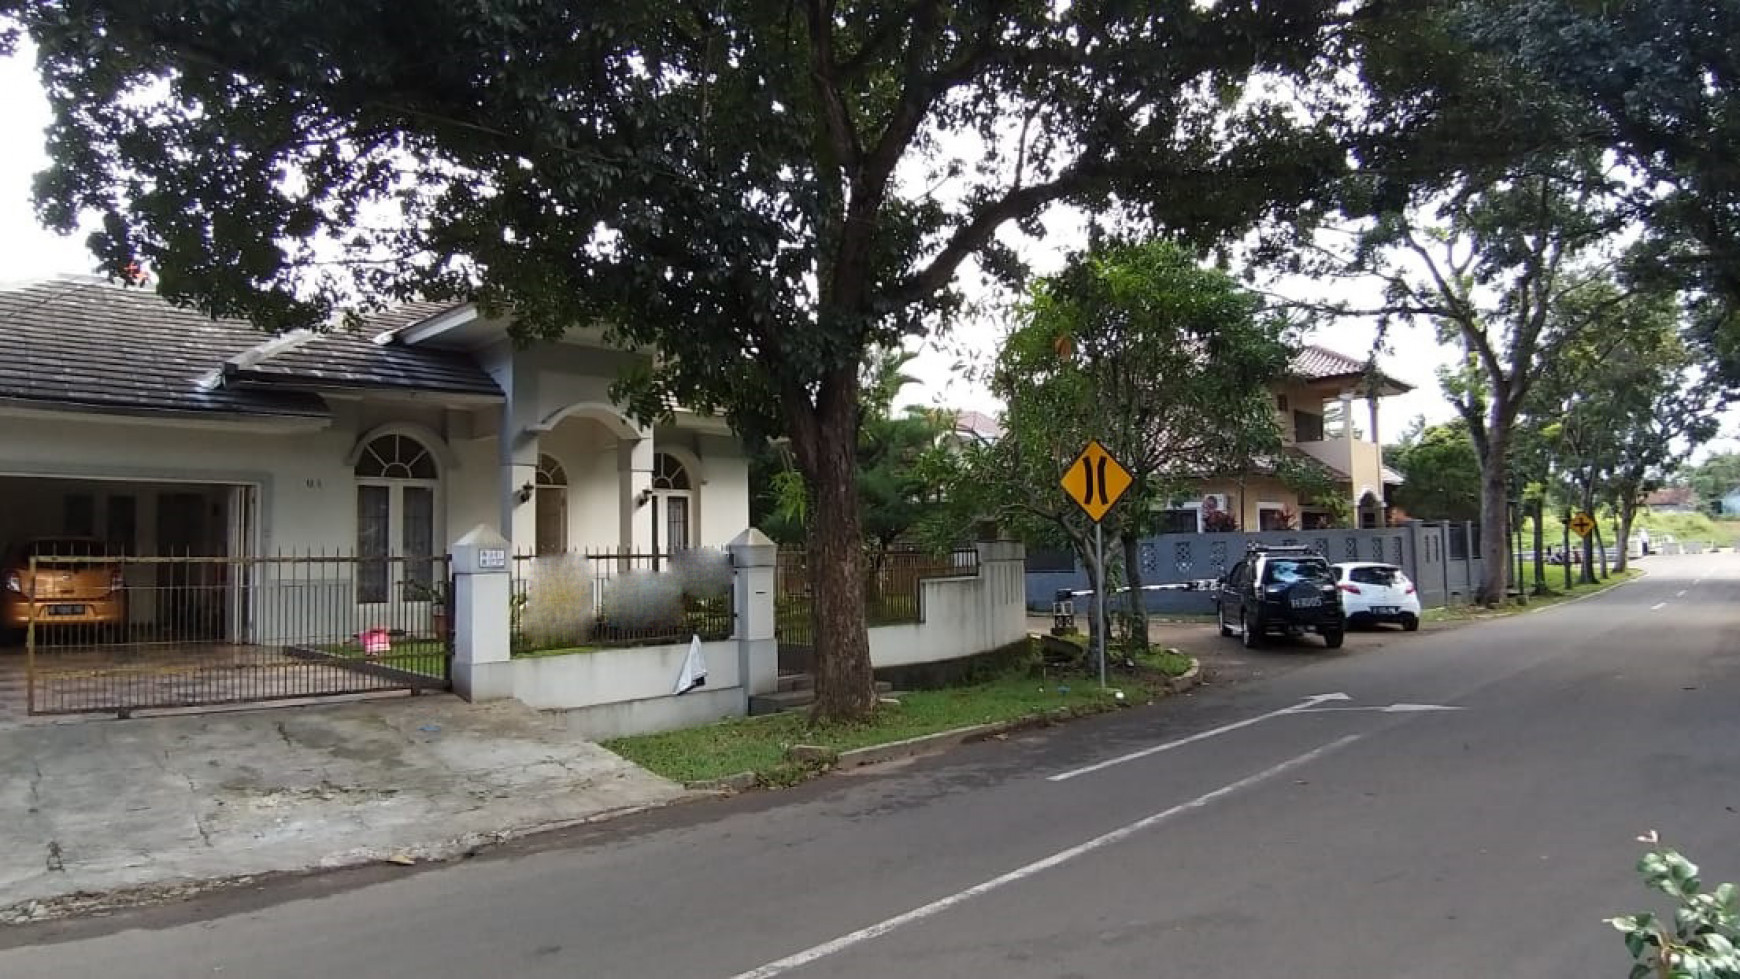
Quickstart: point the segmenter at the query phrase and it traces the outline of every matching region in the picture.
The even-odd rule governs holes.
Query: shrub
[[[1607,919],[1621,933],[1634,961],[1629,979],[1684,977],[1691,979],[1740,979],[1740,893],[1732,883],[1723,884],[1708,892],[1703,891],[1697,866],[1672,849],[1656,846],[1644,855],[1636,866],[1648,886],[1669,896],[1677,905],[1669,923],[1650,912]],[[1659,842],[1653,831],[1639,840],[1653,845]]]

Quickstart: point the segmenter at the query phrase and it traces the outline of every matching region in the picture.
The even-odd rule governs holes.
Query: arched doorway
[[[535,492],[536,552],[540,556],[564,553],[568,548],[567,505],[568,495],[568,478],[560,462],[550,455],[540,454],[538,461]]]
[[[654,457],[652,488],[654,551],[660,553],[669,553],[687,549],[692,546],[693,532],[693,483],[689,471],[680,460],[668,453],[657,453]]]
[[[358,570],[357,602],[364,605],[390,603],[396,589],[410,594],[400,594],[401,601],[427,601],[434,589],[434,560],[440,527],[437,499],[440,475],[435,456],[416,437],[386,433],[368,442],[358,455],[354,469],[357,485],[357,556],[363,560]]]
[[[1358,508],[1358,525],[1360,529],[1379,529],[1385,525],[1385,507],[1383,503],[1375,494],[1368,490],[1360,498]]]

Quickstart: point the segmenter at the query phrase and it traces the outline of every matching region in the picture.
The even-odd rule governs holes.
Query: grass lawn
[[[370,662],[393,669],[435,677],[444,676],[446,647],[440,639],[394,639],[389,652],[369,655],[358,642],[320,644],[312,647],[322,652],[348,659],[365,659]]]
[[[1078,676],[1040,678],[1024,671],[976,686],[900,694],[900,705],[882,705],[871,722],[859,725],[812,727],[803,712],[731,720],[684,730],[605,741],[605,747],[661,775],[684,782],[716,778],[754,770],[764,784],[783,784],[809,775],[809,769],[786,760],[785,749],[798,744],[824,746],[840,752],[983,723],[1013,720],[1063,708],[1088,714],[1114,708],[1119,703],[1111,691],[1102,691],[1095,680]],[[1137,688],[1140,679],[1123,674],[1111,682]]]
[[[515,659],[537,658],[558,656],[574,654],[584,654],[598,652],[607,647],[592,645],[580,645],[545,649],[518,650],[511,652],[511,657]]]
[[[1538,598],[1530,595],[1527,605],[1508,604],[1495,609],[1487,609],[1469,605],[1428,609],[1424,612],[1423,620],[1429,622],[1475,621],[1509,615],[1558,604],[1602,591],[1641,576],[1641,570],[1632,567],[1623,573],[1613,574],[1605,581],[1587,585],[1578,584],[1568,591],[1563,590],[1563,568],[1548,568],[1547,583],[1553,594]]]

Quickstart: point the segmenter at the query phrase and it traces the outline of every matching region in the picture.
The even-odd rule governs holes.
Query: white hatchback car
[[[1380,623],[1396,623],[1411,633],[1419,628],[1422,606],[1415,586],[1401,568],[1389,564],[1360,562],[1347,562],[1333,565],[1337,586],[1343,592],[1342,599],[1345,617],[1350,627]]]

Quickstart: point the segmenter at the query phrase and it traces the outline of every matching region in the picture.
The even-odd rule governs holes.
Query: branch
[[[862,145],[838,88],[839,67],[836,63],[832,37],[833,0],[808,0],[805,10],[813,56],[810,76],[823,109],[832,148],[837,157],[836,164],[854,173],[862,160]]]

